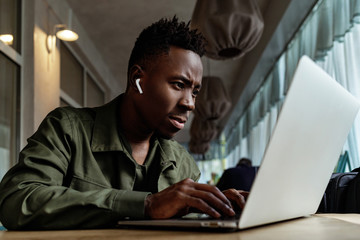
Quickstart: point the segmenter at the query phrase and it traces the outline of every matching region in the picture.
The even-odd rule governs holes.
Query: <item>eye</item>
[[[179,89],[184,89],[185,88],[185,84],[181,82],[174,82],[173,84]]]
[[[193,92],[193,96],[195,97],[199,94],[200,90],[199,89],[195,89]]]

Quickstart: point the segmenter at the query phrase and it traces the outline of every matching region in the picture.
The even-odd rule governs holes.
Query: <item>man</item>
[[[235,167],[227,169],[224,171],[216,186],[221,190],[231,189],[232,188],[237,189],[241,189],[246,191],[250,191],[250,189],[256,176],[257,168],[252,166],[252,163],[250,159],[246,158],[241,158]]]
[[[0,186],[0,220],[7,229],[60,229],[114,227],[117,220],[127,217],[160,219],[183,215],[191,211],[200,211],[215,217],[223,215],[235,215],[228,198],[240,206],[244,206],[244,197],[241,191],[229,190],[222,193],[215,187],[194,182],[199,179],[200,173],[191,156],[177,143],[170,139],[183,127],[195,105],[195,98],[201,87],[202,71],[201,57],[204,52],[204,38],[195,31],[189,30],[189,24],[179,22],[175,16],[172,20],[162,19],[144,30],[137,39],[129,60],[128,73],[128,82],[126,92],[106,105],[96,108],[59,108],[50,113],[44,120],[35,134],[28,139],[28,145],[21,151],[18,164],[7,173]]]

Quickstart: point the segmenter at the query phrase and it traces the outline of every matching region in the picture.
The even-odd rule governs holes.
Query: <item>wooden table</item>
[[[109,240],[114,239],[141,240],[197,240],[217,240],[221,239],[232,240],[251,240],[274,239],[279,240],[284,239],[288,240],[305,239],[324,239],[329,240],[360,239],[360,214],[326,214],[322,215],[316,215],[264,226],[236,232],[221,233],[215,232],[184,231],[174,230],[141,230],[117,229],[95,230],[77,230],[55,231],[0,231],[0,240],[28,239],[33,240],[40,240],[44,239],[49,240],[91,239],[98,240],[105,239]]]

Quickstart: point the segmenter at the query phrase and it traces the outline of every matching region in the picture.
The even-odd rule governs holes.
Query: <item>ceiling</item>
[[[121,81],[120,85],[123,91],[126,85],[126,75],[128,59],[135,41],[142,29],[163,17],[172,17],[176,14],[181,21],[190,21],[196,0],[135,0],[129,1],[121,0],[67,0],[75,15],[92,40],[102,58],[109,68],[113,76]],[[260,40],[255,48],[239,59],[233,60],[213,60],[203,57],[204,75],[209,73],[222,79],[232,101],[232,109],[228,114],[219,124],[219,130],[221,131],[232,125],[246,107],[259,87],[267,72],[280,53],[307,11],[308,5],[315,1],[277,0],[256,0],[264,20],[264,30]],[[287,30],[279,29],[279,23],[288,22],[283,19],[287,13],[291,19],[300,13],[304,13],[294,20],[295,25],[289,26]],[[184,130],[177,135],[176,139],[180,142],[186,143],[190,140],[189,133],[190,123],[187,123]],[[275,43],[271,45],[278,30],[280,35]],[[292,12],[288,13],[290,8],[294,8]],[[255,71],[258,75],[253,77]]]

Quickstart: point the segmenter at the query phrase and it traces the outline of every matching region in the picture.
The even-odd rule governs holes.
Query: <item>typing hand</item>
[[[221,215],[232,216],[236,215],[231,206],[231,204],[227,197],[216,187],[206,184],[197,183],[190,179],[186,179],[169,187],[158,193],[154,194],[148,196],[145,202],[145,215],[152,219],[164,219],[176,216],[181,216],[189,213],[189,208],[194,209],[207,214],[215,218],[221,217]]]
[[[244,208],[246,200],[249,194],[249,192],[241,190],[231,189],[227,189],[229,190],[224,190],[223,193],[231,202],[232,204],[232,208],[236,211],[234,212],[239,212]]]

